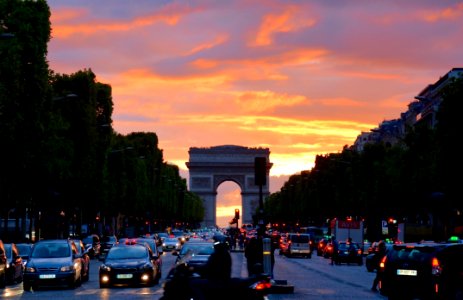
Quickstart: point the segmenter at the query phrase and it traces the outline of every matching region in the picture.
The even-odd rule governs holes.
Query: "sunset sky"
[[[463,1],[436,0],[351,0],[316,1],[288,0],[229,0],[174,1],[162,0],[48,0],[51,11],[52,38],[48,46],[48,58],[51,69],[58,73],[70,74],[85,69],[92,69],[98,81],[112,85],[114,106],[113,127],[119,133],[156,132],[166,161],[178,165],[187,179],[188,148],[227,145],[270,148],[272,163],[270,189],[277,192],[287,176],[312,167],[316,155],[342,151],[343,145],[351,145],[359,134],[375,127],[384,120],[398,118],[420,91],[453,68],[463,66]],[[219,207],[230,220],[234,208],[240,205],[239,186],[230,183],[219,187]]]

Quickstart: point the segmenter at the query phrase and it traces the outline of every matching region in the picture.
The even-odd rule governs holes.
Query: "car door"
[[[23,273],[23,265],[21,255],[20,257],[19,252],[15,244],[12,244],[12,262],[11,262],[13,266],[14,272],[13,280],[17,280],[22,281]]]

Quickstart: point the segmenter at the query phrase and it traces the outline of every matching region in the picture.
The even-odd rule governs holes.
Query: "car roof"
[[[50,239],[48,240],[41,240],[36,243],[36,244],[41,243],[64,243],[68,244],[73,241],[65,239]]]

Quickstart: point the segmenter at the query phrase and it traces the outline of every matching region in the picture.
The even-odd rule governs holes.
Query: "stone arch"
[[[202,198],[205,211],[204,219],[201,226],[216,226],[216,202],[217,190],[220,184],[227,181],[233,181],[240,187],[241,191],[242,200],[241,223],[252,223],[252,216],[259,205],[259,186],[255,186],[254,175],[254,163],[255,157],[265,157],[267,162],[266,171],[266,185],[262,186],[262,193],[264,198],[269,195],[269,171],[273,164],[269,161],[270,152],[268,148],[253,148],[231,145],[226,145],[204,148],[199,148],[193,147],[189,149],[189,160],[186,164],[189,170],[189,189]]]

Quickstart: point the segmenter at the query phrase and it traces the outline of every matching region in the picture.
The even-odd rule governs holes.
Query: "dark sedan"
[[[36,243],[33,248],[28,262],[27,262],[24,274],[23,287],[25,291],[29,291],[31,287],[35,289],[40,286],[65,286],[73,288],[81,284],[82,276],[82,269],[81,258],[73,241],[64,239],[57,240],[42,240]]]
[[[329,239],[323,238],[319,240],[317,244],[317,256],[322,256],[324,253],[325,248],[329,242]]]
[[[159,279],[157,274],[159,271],[154,260],[153,254],[150,248],[138,244],[132,245],[126,245],[121,243],[113,246],[109,251],[104,261],[99,269],[99,278],[100,288],[104,288],[116,285],[140,285],[153,286],[158,283]]]
[[[211,254],[215,251],[214,247],[214,243],[210,242],[195,242],[189,241],[184,244],[182,248],[179,252],[175,251],[174,250],[173,255],[177,255],[176,264],[182,263],[187,264],[190,269],[197,274],[202,275],[208,260]]]
[[[108,253],[110,248],[119,242],[116,236],[112,235],[113,236],[103,236],[100,241],[100,253],[99,260],[104,260],[104,258],[107,254]]]
[[[124,238],[120,239],[120,243],[128,245],[139,244],[144,245],[148,245],[152,252],[154,263],[155,261],[158,270],[157,275],[157,280],[161,279],[162,273],[161,274],[162,266],[162,260],[161,255],[158,250],[158,248],[156,242],[154,238],[145,238],[139,237],[141,238]]]
[[[338,245],[338,249],[337,254],[334,261],[336,264],[347,263],[347,264],[352,263],[360,265],[363,265],[363,253],[362,248],[359,243],[351,242],[350,243],[346,242],[339,242]]]
[[[13,242],[8,244],[4,244],[7,261],[6,276],[6,282],[9,284],[21,282],[23,281],[24,265],[23,267],[22,259],[16,246]]]

